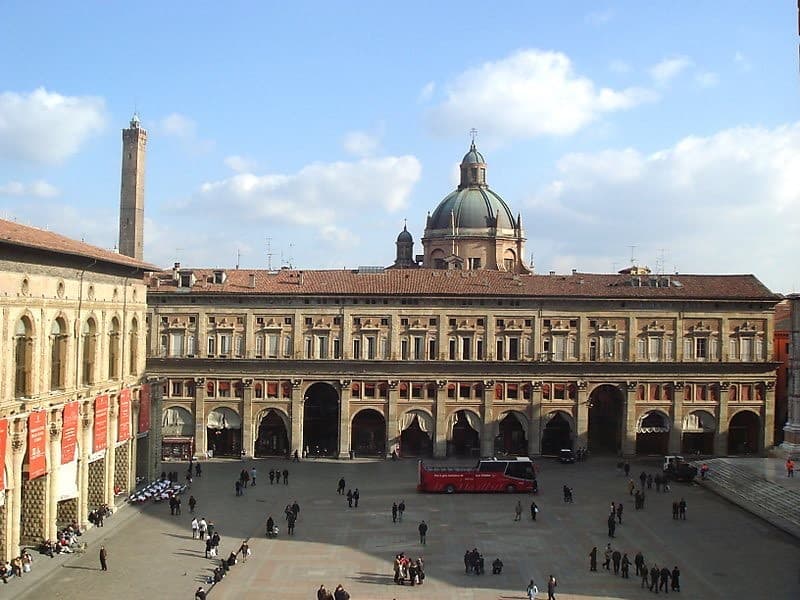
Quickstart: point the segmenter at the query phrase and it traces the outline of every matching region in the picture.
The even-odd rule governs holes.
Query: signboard
[[[131,427],[131,394],[130,389],[126,388],[120,391],[119,398],[118,426],[117,441],[120,442],[130,439]]]
[[[62,416],[63,426],[61,442],[61,464],[66,464],[72,462],[75,458],[78,430],[79,406],[79,402],[69,402],[64,405]]]
[[[8,429],[8,421],[5,419],[0,419],[0,456],[4,457],[6,456],[6,452]],[[5,470],[4,465],[0,465],[4,468],[0,468],[0,490],[5,490]]]
[[[141,386],[139,398],[140,400],[138,418],[138,433],[144,433],[150,430],[150,425],[151,400],[150,391],[150,384],[144,384]]]
[[[28,479],[33,480],[47,473],[46,446],[47,439],[46,434],[47,413],[43,410],[30,413],[28,420]]]
[[[95,399],[94,416],[93,451],[94,453],[107,449],[108,427],[108,404],[109,400],[107,395],[100,395]]]

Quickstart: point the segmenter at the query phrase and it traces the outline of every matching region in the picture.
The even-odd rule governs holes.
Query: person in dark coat
[[[658,586],[659,582],[660,570],[655,563],[650,570],[650,581],[649,590],[658,593]]]
[[[289,473],[288,469],[284,469],[283,472],[283,479],[284,485],[288,485],[288,479]]]
[[[268,474],[269,480],[271,485],[274,484],[275,473],[274,469],[270,469],[269,473]]]
[[[203,587],[198,587],[198,588],[195,593],[195,600],[206,600],[207,596],[205,591]]]
[[[101,571],[108,571],[107,562],[107,558],[108,554],[104,546],[101,545],[99,553],[99,559],[101,567]]]
[[[492,574],[494,575],[498,575],[502,573],[503,563],[499,558],[498,556],[493,562],[492,565]]]
[[[622,578],[629,578],[630,561],[626,553],[622,556],[621,567],[621,574]]]
[[[618,521],[619,524],[622,524],[623,507],[623,503],[619,503],[616,508],[616,514]]]
[[[406,506],[404,500],[401,499],[401,500],[398,506],[398,518],[401,523],[403,519],[404,510],[405,512]]]
[[[607,520],[608,530],[608,537],[613,538],[615,537],[615,531],[616,525],[615,516],[612,512],[609,516]]]
[[[266,522],[266,533],[267,537],[270,537],[275,535],[274,530],[275,525],[272,516],[269,516]]]
[[[641,582],[641,588],[649,587],[648,578],[649,580],[649,572],[646,566],[643,562],[640,570]]]
[[[548,600],[555,600],[555,589],[557,584],[556,578],[551,574],[549,578],[547,586],[548,588]]]
[[[424,545],[426,544],[426,535],[428,530],[428,526],[424,520],[418,525],[418,530],[421,544]]]
[[[294,515],[296,520],[299,517],[300,507],[296,499],[292,504],[291,509],[291,510]]]
[[[643,470],[640,474],[639,479],[641,484],[640,488],[644,489],[647,479],[647,475]]]
[[[353,493],[349,488],[346,495],[348,505],[351,509],[353,506]]]
[[[530,508],[531,516],[532,520],[535,522],[538,511],[538,507],[535,502],[534,500],[531,504]]]
[[[590,572],[597,572],[597,553],[598,551],[596,545],[590,552],[589,556],[590,560]]]
[[[359,490],[360,489],[356,488],[353,493],[353,500],[355,508],[358,508],[358,506],[360,495]]]
[[[397,523],[397,518],[398,508],[396,502],[394,502],[391,509],[392,519],[393,523]]]
[[[680,572],[677,566],[675,566],[672,571],[671,576],[671,586],[673,591],[678,592],[680,591]]]
[[[644,566],[644,559],[641,551],[638,551],[634,558],[635,572],[636,576],[641,575],[641,571],[643,570]]]
[[[663,587],[664,593],[669,593],[669,584],[671,577],[671,573],[669,569],[665,566],[660,571],[660,583],[658,587],[659,592]]]
[[[340,495],[344,495],[345,491],[346,483],[344,478],[340,478],[338,482],[337,493]]]
[[[611,556],[612,558],[613,551],[611,548],[610,542],[604,552],[604,561],[603,566],[606,570],[610,570]]]
[[[287,533],[290,535],[294,535],[294,531],[296,519],[296,517],[292,511],[287,516]]]
[[[619,575],[621,560],[621,553],[616,549],[612,554],[613,570],[615,575]]]
[[[681,498],[681,499],[678,506],[679,506],[679,514],[680,520],[686,520],[686,514],[687,504],[684,498]]]
[[[209,558],[209,554],[211,551],[213,547],[213,542],[212,538],[209,537],[206,541],[205,546],[205,558]]]

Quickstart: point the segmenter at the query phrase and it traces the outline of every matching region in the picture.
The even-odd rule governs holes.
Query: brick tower
[[[143,260],[143,236],[145,161],[146,152],[147,132],[141,127],[138,115],[134,114],[130,122],[129,128],[122,130],[123,148],[121,175],[120,215],[119,226],[119,253],[136,259]]]

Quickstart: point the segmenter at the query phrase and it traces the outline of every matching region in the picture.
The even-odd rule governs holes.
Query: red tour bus
[[[451,493],[460,492],[527,492],[538,493],[538,488],[533,461],[527,457],[513,457],[509,458],[493,458],[481,459],[475,467],[438,466],[426,465],[420,460],[418,470],[418,491]]]

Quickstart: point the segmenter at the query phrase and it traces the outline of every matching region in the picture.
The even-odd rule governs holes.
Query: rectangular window
[[[707,338],[696,338],[695,343],[695,357],[699,360],[703,360],[707,358],[708,348],[708,342]]]
[[[357,338],[353,338],[353,360],[361,360],[361,340]]]
[[[428,360],[437,360],[436,345],[436,340],[431,338],[428,342]]]
[[[651,361],[659,361],[662,356],[662,346],[663,342],[661,336],[657,337],[650,337],[648,340],[648,359]]]
[[[504,264],[505,270],[510,272],[514,270],[514,259],[509,258],[505,258],[504,260]]]
[[[437,319],[435,318],[430,318],[429,321],[429,326],[436,326],[437,322]]]
[[[291,336],[287,336],[284,340],[284,356],[287,357],[291,357],[293,351],[292,348],[293,343],[292,340]]]
[[[506,394],[508,399],[517,399],[519,395],[518,388],[518,384],[507,384],[506,389]]]
[[[456,360],[456,341],[453,337],[449,341],[449,350],[448,354],[449,360],[453,361]]]
[[[223,334],[219,336],[219,344],[220,354],[227,355],[231,352],[231,336],[228,334]]]
[[[244,336],[236,336],[235,341],[235,352],[236,356],[244,356]]]
[[[610,336],[604,336],[602,339],[602,348],[603,358],[608,360],[614,358],[614,338]]]
[[[267,352],[268,357],[273,358],[277,358],[279,350],[279,344],[280,338],[278,334],[268,334],[267,339]]]
[[[214,337],[209,335],[208,340],[208,355],[213,357],[216,353],[216,341]]]
[[[379,358],[386,361],[389,357],[389,341],[387,337],[380,337],[380,354]]]
[[[414,336],[412,339],[412,356],[413,360],[425,360],[424,351],[424,338],[419,336]]]
[[[261,335],[257,335],[255,339],[255,354],[256,358],[263,358],[265,351],[265,336]]]
[[[333,340],[333,356],[331,356],[335,359],[339,359],[341,356],[340,351],[341,353],[340,342],[339,337],[335,337]]]
[[[519,350],[519,345],[520,340],[516,336],[508,339],[508,360],[516,361],[520,359]]]
[[[729,360],[734,360],[739,359],[737,349],[737,342],[735,338],[731,338],[729,341]]]
[[[505,356],[504,351],[504,343],[503,339],[499,338],[496,341],[496,347],[495,360],[504,360]]]
[[[471,386],[470,386],[466,384],[459,384],[459,397],[463,399],[468,399],[470,398]]]
[[[313,339],[310,337],[305,337],[304,342],[305,340],[305,358],[310,359],[314,358],[313,353]]]
[[[483,339],[479,338],[476,341],[476,360],[484,360],[484,346]]]
[[[693,350],[694,346],[692,340],[688,338],[684,340],[684,360],[691,359],[693,358]]]
[[[221,381],[218,385],[218,393],[219,397],[230,397],[230,382]]]
[[[374,383],[364,383],[364,398],[375,398],[376,391],[376,387]]]
[[[559,361],[564,361],[566,357],[566,345],[567,339],[563,336],[554,336],[554,360]]]
[[[182,382],[178,382],[174,381],[172,383],[172,397],[181,397],[183,394],[183,387]]]
[[[471,352],[472,342],[472,338],[468,337],[461,337],[461,356],[462,360],[472,360]]]
[[[423,398],[423,384],[419,383],[412,383],[412,398],[419,399]]]
[[[665,360],[670,361],[674,360],[674,347],[673,343],[674,343],[672,338],[665,338],[664,343],[664,356]]]
[[[187,336],[187,355],[191,356],[195,356],[197,352],[196,343],[196,339],[195,334],[191,333]]]
[[[545,359],[551,358],[551,353],[552,349],[551,340],[550,338],[545,338],[542,343],[542,353]]]
[[[469,270],[477,270],[481,268],[481,259],[479,258],[472,257],[468,258],[468,266]]]
[[[278,398],[278,382],[272,381],[267,383],[267,394],[268,398]]]
[[[317,336],[317,355],[319,359],[328,359],[329,340],[327,336]]]
[[[400,342],[400,356],[401,360],[408,360],[409,352],[409,345],[408,338],[402,338]]]
[[[184,332],[174,332],[170,333],[170,339],[169,356],[174,357],[182,357],[184,354]]]
[[[741,349],[740,357],[742,361],[749,362],[753,360],[753,338],[747,337],[742,337],[740,341]]]
[[[646,359],[647,340],[643,338],[639,338],[637,341],[637,359],[642,360]]]
[[[376,360],[377,344],[377,340],[375,336],[366,336],[366,346],[367,354],[366,358],[369,360]]]

